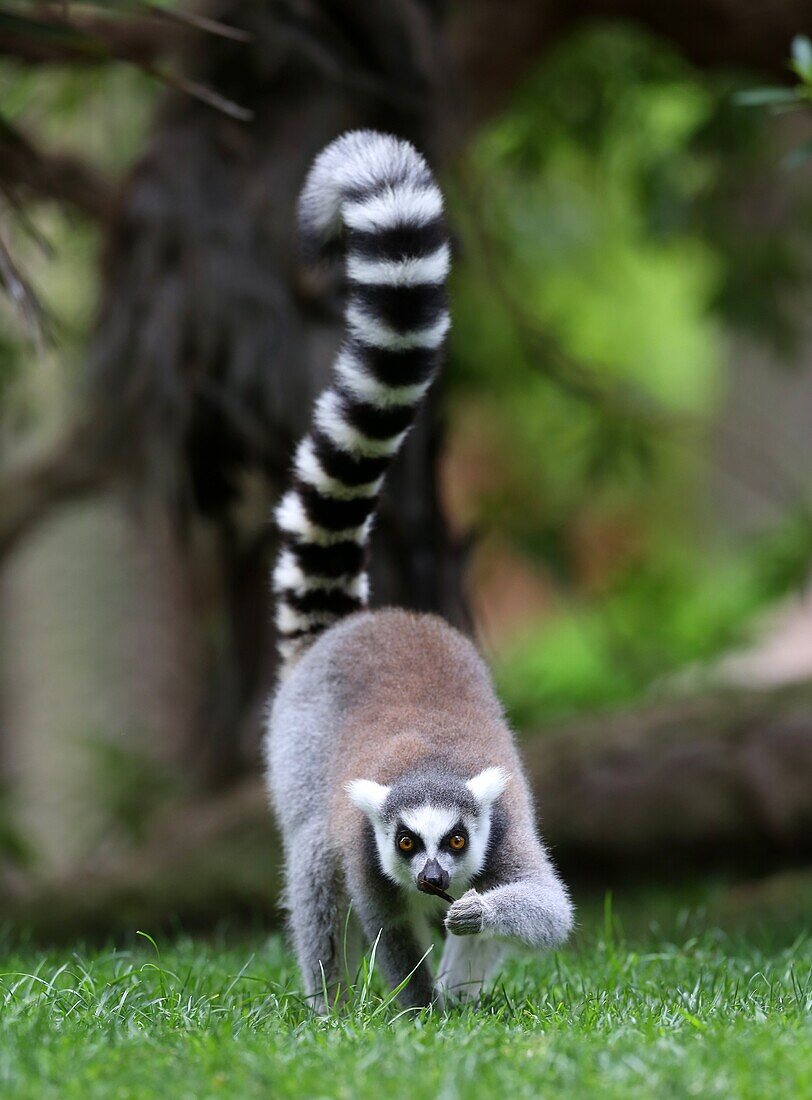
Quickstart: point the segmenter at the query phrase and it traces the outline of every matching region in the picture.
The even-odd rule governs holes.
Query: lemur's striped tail
[[[368,603],[366,552],[374,512],[385,473],[408,432],[418,406],[436,373],[449,323],[445,287],[449,264],[449,246],[444,222],[442,196],[424,160],[408,142],[371,131],[357,131],[338,138],[318,156],[305,183],[299,205],[300,228],[307,244],[327,244],[343,230],[348,288],[345,336],[334,365],[334,380],[316,401],[311,427],[296,451],[293,483],[275,513],[284,540],[273,576],[280,650],[283,660],[296,656],[325,628]]]

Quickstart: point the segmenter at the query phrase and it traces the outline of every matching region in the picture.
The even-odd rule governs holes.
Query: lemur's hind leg
[[[329,1008],[339,991],[345,984],[342,939],[346,909],[337,863],[324,846],[324,829],[307,827],[297,830],[287,843],[288,861],[286,868],[286,905],[288,909],[290,933],[304,983],[308,1003],[318,1012],[323,1013]],[[296,853],[302,853],[302,862],[296,862]]]
[[[497,978],[506,954],[506,945],[499,941],[481,936],[461,937],[449,935],[446,941],[436,981],[436,986],[446,1004],[456,1001],[475,1001],[487,985]]]

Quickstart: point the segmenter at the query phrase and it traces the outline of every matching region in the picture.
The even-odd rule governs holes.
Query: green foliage
[[[362,979],[348,1007],[320,1020],[311,1016],[297,992],[297,976],[278,939],[242,945],[146,939],[130,950],[90,951],[80,945],[62,953],[5,947],[0,962],[0,1081],[4,1098],[76,1098],[227,1097],[423,1098],[568,1095],[582,1097],[760,1097],[774,1094],[776,1080],[787,1096],[807,1096],[812,1088],[812,952],[808,938],[730,935],[689,913],[673,921],[678,903],[671,899],[669,931],[654,931],[635,941],[625,940],[609,906],[566,953],[510,964],[498,989],[479,1006],[442,1013],[400,1013]]]
[[[550,524],[560,525],[584,506],[633,500],[661,527],[672,505],[684,520],[686,496],[697,471],[670,451],[669,423],[712,416],[723,382],[720,323],[738,324],[788,353],[795,349],[799,328],[786,303],[808,272],[802,217],[778,227],[743,227],[736,208],[769,162],[763,120],[732,107],[729,83],[715,83],[694,71],[665,45],[627,28],[592,28],[556,51],[517,95],[510,109],[480,135],[452,189],[452,205],[462,236],[462,257],[454,281],[455,319],[451,371],[458,402],[472,394],[487,405],[490,431],[507,468],[500,515],[482,517],[486,523],[521,514],[529,470]],[[641,501],[641,481],[650,488]]]
[[[112,66],[108,68],[58,67],[39,68],[5,60],[0,63],[0,98],[3,118],[45,148],[74,153],[101,171],[112,175],[124,171],[141,149],[155,100],[154,88],[149,77],[126,66]]]
[[[687,211],[707,182],[708,165],[691,143],[713,113],[713,95],[664,48],[623,29],[586,33],[548,60],[505,115],[478,139],[453,193],[455,213],[462,228],[463,256],[454,284],[455,325],[451,367],[458,402],[471,396],[487,407],[488,431],[504,475],[494,500],[482,499],[480,520],[509,534],[527,553],[538,554],[550,541],[540,532],[563,529],[583,512],[640,503],[657,523],[684,486],[685,464],[673,462],[663,424],[711,409],[720,383],[717,325],[710,312],[720,293],[720,256],[686,221]]]
[[[776,172],[767,118],[734,104],[732,80],[700,74],[663,44],[628,27],[592,27],[562,45],[521,89],[508,111],[479,136],[451,191],[463,249],[454,284],[455,325],[452,352],[452,400],[488,470],[474,502],[479,528],[497,531],[548,581],[558,599],[559,614],[535,638],[524,639],[500,660],[499,681],[519,725],[583,707],[626,701],[681,667],[709,659],[741,639],[754,615],[806,575],[812,555],[802,477],[790,513],[772,536],[740,549],[709,548],[706,494],[721,394],[738,380],[723,356],[725,332],[735,326],[789,356],[797,350],[800,330],[791,304],[809,274],[808,253],[812,208],[804,197],[788,194],[785,222],[752,218],[752,195]],[[778,583],[768,547],[788,544],[789,576]],[[584,538],[602,569],[598,582],[584,570]],[[620,537],[620,549],[602,545],[607,532]],[[804,65],[804,51],[796,44],[796,64]]]
[[[690,666],[696,681],[702,680],[700,666],[746,642],[756,614],[780,597],[798,590],[806,579],[812,554],[812,517],[802,511],[737,553],[727,552],[714,561],[700,561],[663,550],[642,567],[633,567],[618,577],[601,598],[569,608],[501,656],[495,674],[509,714],[518,728],[528,729],[549,719],[626,702],[646,692],[652,685]]]
[[[712,97],[698,80],[688,83],[680,65],[663,49],[624,31],[593,31],[554,55],[523,90],[508,113],[477,139],[457,205],[465,227],[466,260],[454,291],[461,314],[459,379],[502,383],[516,356],[499,360],[499,376],[490,364],[491,344],[516,344],[512,315],[506,316],[498,292],[546,331],[574,358],[613,380],[631,381],[670,406],[693,409],[704,404],[712,387],[715,361],[713,331],[705,320],[717,278],[718,261],[697,234],[685,231],[685,209],[704,185],[708,169],[689,144],[712,111]],[[476,236],[485,234],[491,245],[484,257]]]

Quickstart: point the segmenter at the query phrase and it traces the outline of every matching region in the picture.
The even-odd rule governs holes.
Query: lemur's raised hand
[[[292,487],[276,510],[283,543],[274,574],[283,675],[271,709],[267,741],[270,792],[284,840],[288,920],[307,993],[318,1009],[346,981],[344,931],[349,922],[369,945],[380,935],[376,958],[393,987],[414,972],[400,999],[409,1004],[428,1004],[438,995],[474,996],[499,964],[503,946],[511,941],[541,950],[563,942],[572,927],[572,905],[536,831],[528,783],[486,668],[471,643],[437,617],[392,609],[369,611],[365,560],[372,519],[387,467],[401,445],[437,369],[449,323],[445,286],[450,261],[441,194],[423,158],[406,141],[362,130],[338,138],[316,159],[302,191],[298,217],[307,242],[323,245],[343,239],[348,289],[346,332],[336,359],[332,384],[316,402],[311,429],[296,451]],[[428,922],[443,916],[448,938],[436,978],[422,958],[430,945]],[[459,898],[450,905],[425,890],[449,891]]]

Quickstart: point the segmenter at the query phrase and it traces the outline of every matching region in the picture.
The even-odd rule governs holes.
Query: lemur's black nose
[[[450,882],[450,876],[441,866],[437,860],[432,859],[427,861],[422,871],[418,877],[421,880],[425,880],[430,886],[442,890],[446,890]]]

